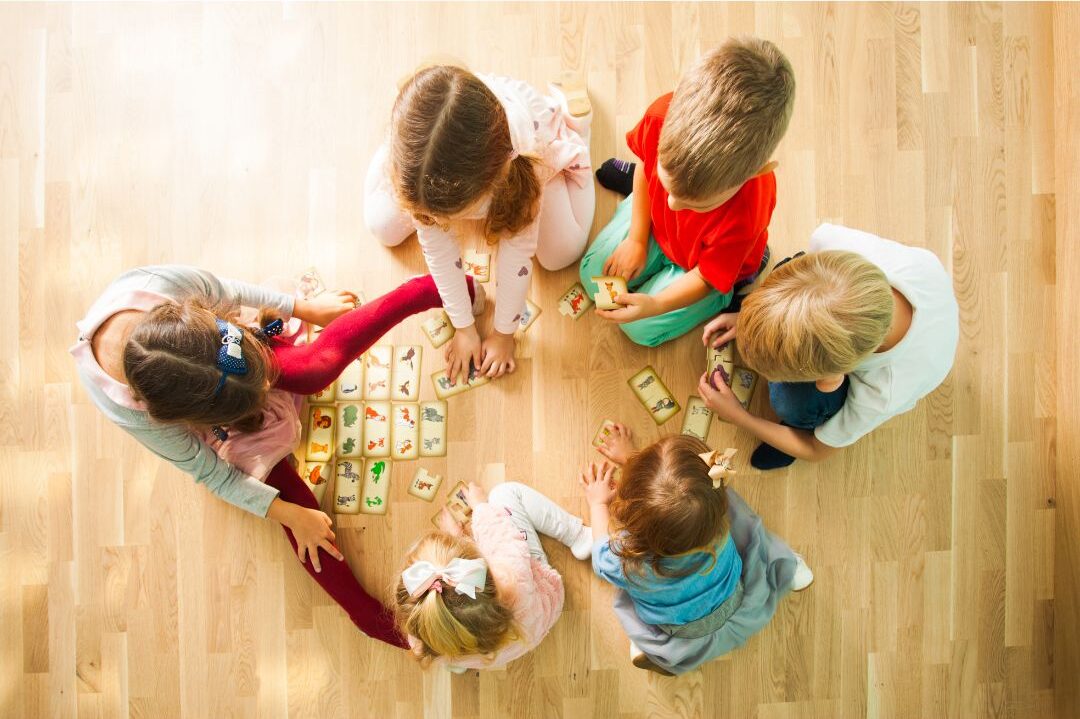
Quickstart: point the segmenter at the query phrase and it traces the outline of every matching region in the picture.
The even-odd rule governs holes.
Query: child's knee
[[[644,320],[637,321],[621,325],[620,328],[629,339],[636,344],[648,347],[655,347],[663,343],[666,338],[656,325]]]
[[[412,226],[404,222],[398,212],[382,210],[377,207],[369,207],[365,209],[364,220],[367,230],[382,244],[389,247],[396,246],[405,240],[415,230]]]
[[[521,493],[522,484],[515,482],[502,482],[491,489],[488,495],[488,501],[505,506],[516,506]]]

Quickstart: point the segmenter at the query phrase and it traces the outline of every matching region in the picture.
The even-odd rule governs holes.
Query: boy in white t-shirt
[[[907,411],[942,382],[952,367],[959,336],[958,308],[948,273],[933,253],[838,225],[822,224],[812,234],[809,253],[780,264],[758,289],[748,296],[738,314],[722,314],[706,326],[703,341],[716,347],[738,336],[738,350],[744,364],[769,380],[770,401],[780,420],[779,424],[746,412],[720,378],[703,376],[699,387],[702,397],[720,418],[752,432],[762,441],[751,458],[752,466],[764,470],[788,466],[797,458],[817,461],[854,442],[890,418]]]

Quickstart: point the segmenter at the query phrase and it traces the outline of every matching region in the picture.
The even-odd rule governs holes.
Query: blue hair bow
[[[218,351],[216,366],[222,374],[215,392],[215,397],[222,391],[228,375],[245,375],[247,371],[247,365],[242,353],[242,331],[234,325],[218,318],[216,322],[221,338],[221,346]]]
[[[262,341],[267,342],[270,337],[281,335],[284,330],[284,321],[280,318],[278,318],[264,326],[263,328],[254,330],[254,332]]]

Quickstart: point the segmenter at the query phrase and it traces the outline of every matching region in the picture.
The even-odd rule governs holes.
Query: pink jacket
[[[544,561],[532,556],[518,528],[511,522],[506,508],[482,502],[474,508],[472,519],[472,531],[474,539],[502,596],[510,598],[514,619],[525,636],[523,640],[506,646],[491,660],[483,656],[457,657],[446,662],[454,668],[489,669],[499,668],[529,652],[539,644],[558,620],[564,603],[564,585],[559,573]]]

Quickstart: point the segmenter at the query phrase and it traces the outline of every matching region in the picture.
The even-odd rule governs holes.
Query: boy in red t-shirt
[[[580,266],[581,281],[591,296],[597,291],[591,277],[601,275],[623,276],[631,292],[615,299],[625,308],[596,311],[601,317],[617,322],[633,342],[652,347],[682,335],[729,306],[735,285],[751,282],[766,263],[767,228],[776,202],[775,162],[770,158],[788,126],[794,99],[794,73],[788,60],[773,43],[755,38],[733,38],[698,60],[681,79],[675,91],[657,99],[626,138],[629,149],[643,161],[638,173],[630,163],[610,159],[597,174],[603,186],[631,192],[586,252]]]

